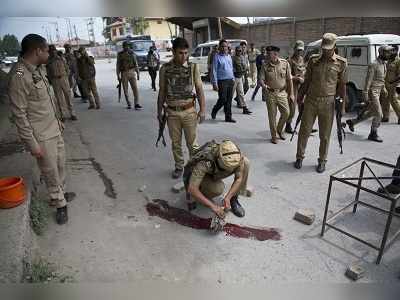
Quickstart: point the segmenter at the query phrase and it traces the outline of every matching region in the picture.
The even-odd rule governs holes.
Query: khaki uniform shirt
[[[388,85],[395,84],[396,86],[396,83],[391,83],[393,82],[397,79],[397,85],[400,81],[400,78],[399,80],[400,74],[400,58],[397,57],[396,59],[387,62],[387,71],[385,79],[386,84]]]
[[[218,168],[216,161],[214,164],[209,161],[200,161],[192,168],[192,172],[190,177],[189,184],[198,188],[200,187],[201,183],[206,175],[211,176],[215,180],[220,180],[228,177],[235,173],[235,178],[238,178],[243,173],[244,167],[244,162],[243,157],[240,164],[234,171],[228,171]]]
[[[291,79],[291,70],[290,65],[287,60],[278,57],[278,63],[276,64],[272,63],[272,61],[269,61],[262,65],[259,79],[264,81],[267,86],[272,89],[284,90],[287,86],[287,81]]]
[[[250,66],[249,63],[249,59],[247,54],[242,54],[240,57],[242,61],[242,63],[245,67],[247,72],[248,69],[249,71]]]
[[[254,48],[253,51],[249,50],[248,51],[248,57],[249,63],[254,63],[256,62],[256,58],[258,54],[260,54],[258,50]]]
[[[117,58],[117,64],[116,66],[117,72],[122,72],[127,71],[131,69],[137,69],[138,67],[137,59],[135,54],[131,51],[122,51],[118,53]]]
[[[77,65],[77,61],[76,58],[73,53],[66,53],[65,56],[65,58],[69,67],[70,72],[75,75],[78,73]]]
[[[47,72],[50,79],[59,78],[65,77],[69,75],[69,68],[65,60],[61,57],[57,55],[54,56],[49,58],[47,65]]]
[[[305,77],[304,85],[306,94],[313,97],[320,97],[335,96],[339,84],[347,84],[347,60],[344,58],[335,54],[330,58],[323,61],[321,56],[318,54],[312,56],[308,62]]]
[[[20,58],[19,60],[10,71],[8,90],[8,94],[11,105],[11,110],[14,116],[16,125],[19,135],[22,140],[28,147],[30,151],[36,151],[40,148],[38,142],[50,139],[60,135],[63,129],[62,123],[56,118],[54,101],[55,99],[54,93],[46,77],[46,70],[44,66],[37,67],[27,63],[24,59]]]
[[[304,78],[305,73],[306,69],[303,57],[299,56],[298,60],[297,60],[293,57],[289,58],[289,60],[288,61],[291,67],[291,74],[293,75],[291,76]]]
[[[189,99],[192,101],[192,97],[185,99],[172,99],[168,97],[168,94],[172,94],[175,91],[169,91],[172,85],[174,85],[170,78],[167,78],[165,70],[166,67],[170,67],[170,65],[174,63],[173,59],[167,63],[162,65],[159,72],[159,87],[160,91],[163,91],[166,100],[168,105],[175,106],[182,106],[187,104]],[[192,66],[192,74],[191,72],[193,87],[197,85],[201,85],[202,83],[199,68],[197,64],[193,63]],[[182,67],[186,68],[190,67],[186,61]]]
[[[371,88],[379,88],[383,87],[385,83],[386,69],[386,63],[382,60],[378,58],[372,63],[368,66],[368,68],[364,89],[362,93],[367,94]]]
[[[81,56],[77,61],[79,77],[82,79],[91,79],[95,77],[95,67],[94,65],[95,63],[93,58],[88,56]]]

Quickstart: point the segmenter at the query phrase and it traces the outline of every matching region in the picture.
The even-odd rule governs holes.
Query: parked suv
[[[154,43],[154,41],[150,40],[133,40],[129,41],[132,50],[135,54],[136,55],[140,71],[141,70],[145,70],[147,67],[147,56],[149,49]]]

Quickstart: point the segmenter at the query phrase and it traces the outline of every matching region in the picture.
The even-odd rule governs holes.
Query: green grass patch
[[[24,262],[24,271],[23,282],[30,283],[71,283],[75,281],[72,276],[62,274],[58,272],[56,266],[42,258],[40,258],[33,261],[32,263]]]
[[[47,202],[42,200],[37,197],[33,196],[30,205],[30,212],[31,226],[34,232],[38,235],[42,235],[44,232],[48,224],[49,217],[51,213],[51,211],[49,207]]]

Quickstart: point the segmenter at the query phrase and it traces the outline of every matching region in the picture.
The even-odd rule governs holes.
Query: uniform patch
[[[23,68],[17,68],[16,71],[16,75],[21,78],[24,76],[24,72]]]
[[[41,76],[40,76],[36,74],[32,74],[32,78],[34,83],[35,84],[41,81],[42,80]]]

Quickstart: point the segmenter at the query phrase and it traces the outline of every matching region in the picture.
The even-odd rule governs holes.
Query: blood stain
[[[155,199],[146,205],[146,208],[150,216],[157,216],[163,219],[188,227],[201,230],[208,230],[211,222],[211,218],[203,218],[192,214],[186,210],[170,206],[167,201],[159,199]],[[272,240],[280,240],[281,236],[279,232],[276,228],[256,227],[251,227],[239,225],[237,224],[227,223],[222,230],[229,236],[250,239],[261,241]]]

